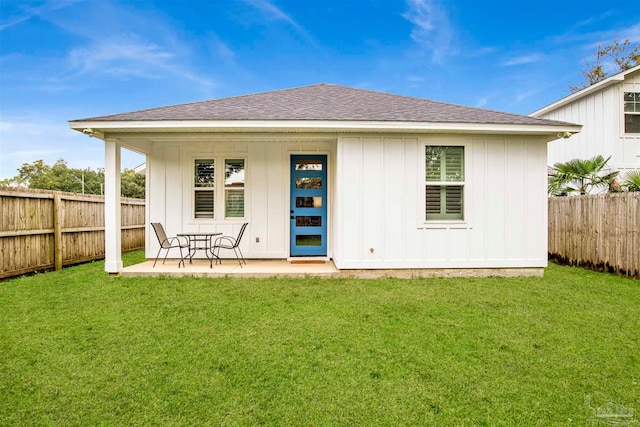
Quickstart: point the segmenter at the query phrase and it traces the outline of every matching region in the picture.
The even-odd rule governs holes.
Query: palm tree
[[[588,160],[576,159],[571,160],[565,163],[557,163],[550,169],[548,185],[548,193],[553,196],[567,195],[573,193],[578,193],[583,195],[602,188],[608,188],[614,182],[618,172],[607,172],[606,166],[611,157],[605,159],[600,154]]]
[[[632,171],[627,171],[623,178],[622,185],[625,188],[629,191],[640,191],[640,170],[630,170]]]

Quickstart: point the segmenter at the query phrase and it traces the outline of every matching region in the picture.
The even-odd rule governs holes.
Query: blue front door
[[[290,252],[291,256],[325,256],[327,252],[327,184],[326,155],[292,155],[291,160],[291,207],[290,214],[291,231]]]

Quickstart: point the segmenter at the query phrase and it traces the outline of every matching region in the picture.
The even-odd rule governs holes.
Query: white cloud
[[[64,155],[82,151],[82,149],[74,149],[66,143],[73,138],[73,132],[69,128],[65,121],[42,120],[34,116],[22,116],[18,117],[10,117],[0,123],[0,179],[8,178],[16,175],[18,168],[24,163],[29,163],[41,159],[51,164]]]
[[[44,15],[50,12],[66,8],[84,0],[53,0],[49,1],[44,1],[40,6],[30,7],[27,1],[19,5],[20,12],[11,15],[6,9],[8,9],[10,5],[3,5],[3,15],[10,15],[7,19],[0,22],[0,31],[17,25],[27,21],[35,16],[39,16]]]
[[[582,45],[582,50],[594,51],[598,44],[607,44],[616,39],[622,41],[629,39],[632,43],[636,43],[640,42],[640,22],[625,28],[616,28],[609,30],[588,31],[583,28],[573,28],[566,32],[556,36],[551,39],[555,44],[563,46],[573,46],[578,43]]]
[[[516,92],[516,96],[515,98],[518,103],[523,101],[537,94],[542,91],[543,88],[534,88],[524,91],[518,91]]]
[[[541,61],[546,57],[540,53],[533,53],[531,54],[523,55],[508,59],[502,62],[502,66],[508,66],[523,65]]]
[[[433,62],[442,62],[444,57],[455,53],[452,45],[452,41],[454,33],[445,10],[434,0],[408,0],[409,11],[402,16],[414,25],[411,34],[411,38],[420,45],[430,51]]]
[[[406,78],[407,81],[413,83],[423,82],[425,79],[425,78],[420,76],[414,75],[408,75]]]
[[[98,139],[92,138],[70,129],[67,120],[50,111],[42,111],[31,115],[11,116],[0,122],[0,179],[10,178],[17,175],[17,170],[25,163],[31,163],[37,160],[42,160],[47,164],[51,165],[61,158],[65,159],[70,167],[83,169],[90,168],[95,169],[104,167],[104,144]],[[145,161],[144,157],[128,150],[123,150],[122,168],[132,168]],[[50,119],[41,119],[48,116]]]
[[[31,14],[56,26],[68,34],[75,36],[76,45],[69,50],[65,58],[49,58],[48,69],[60,71],[52,76],[55,80],[39,87],[45,91],[57,91],[67,86],[69,81],[74,81],[80,76],[90,78],[101,75],[124,79],[136,78],[149,79],[163,78],[188,80],[197,83],[206,93],[217,84],[208,75],[204,75],[190,64],[198,62],[194,59],[192,42],[181,40],[172,22],[152,10],[145,10],[108,0],[85,0],[81,6],[71,7],[79,0],[59,0],[48,2]],[[38,57],[38,61],[41,65],[45,59]],[[23,18],[30,19],[27,13]]]
[[[225,61],[234,62],[235,58],[234,52],[230,49],[228,45],[221,40],[214,34],[210,34],[210,43],[213,53],[219,58]]]
[[[480,108],[485,107],[488,103],[489,100],[488,97],[480,97],[476,102],[475,107]]]
[[[270,19],[282,21],[286,22],[308,41],[317,46],[318,44],[314,37],[301,25],[288,14],[278,7],[272,2],[268,0],[243,0],[248,4],[264,12]]]
[[[267,13],[272,19],[281,20],[285,21],[298,30],[302,32],[306,32],[303,27],[299,24],[287,14],[271,2],[267,0],[244,0],[249,4]]]
[[[149,77],[153,74],[141,70],[152,70],[158,68],[164,68],[174,56],[172,53],[165,51],[157,45],[139,40],[133,35],[130,40],[117,40],[94,43],[89,46],[72,50],[69,54],[68,58],[71,68],[81,74],[98,71],[108,73],[131,74],[145,77]]]

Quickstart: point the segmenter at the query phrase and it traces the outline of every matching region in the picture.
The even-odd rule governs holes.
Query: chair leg
[[[180,263],[182,263],[183,268],[185,268],[184,259],[182,248],[182,246],[179,247],[180,253],[181,258],[178,264],[179,269],[180,267]]]
[[[159,257],[160,253],[162,249],[162,247],[161,247],[158,252],[155,260],[153,266],[154,269],[155,267],[155,266]]]
[[[168,256],[169,251],[171,250],[167,249],[166,248],[166,252],[163,262],[163,266]]]
[[[242,269],[242,262],[239,255],[236,247],[233,248],[233,249],[240,266]]]
[[[239,253],[240,251],[241,258],[243,263],[246,265],[246,261],[242,252],[240,249],[239,245],[238,248],[237,246]]]

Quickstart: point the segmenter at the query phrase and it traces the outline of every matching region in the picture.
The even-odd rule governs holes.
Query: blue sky
[[[461,1],[415,0],[207,0],[146,0],[126,1],[104,0],[0,0],[0,179],[15,176],[21,164],[41,159],[50,164],[63,157],[72,168],[103,167],[103,142],[69,130],[67,120],[325,82],[422,97],[445,102],[526,114],[567,95],[569,83],[580,83],[583,60],[592,58],[598,44],[618,39],[640,43],[640,7],[633,7],[634,1],[465,0]],[[133,167],[144,161],[143,157],[127,152],[123,157],[123,167]]]

